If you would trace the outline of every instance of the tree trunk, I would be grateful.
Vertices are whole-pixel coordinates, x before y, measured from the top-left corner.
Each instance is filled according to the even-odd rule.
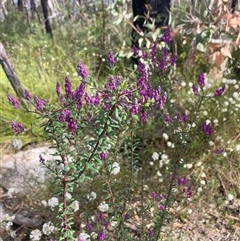
[[[11,63],[10,60],[9,60],[5,50],[4,47],[0,41],[0,63],[4,71],[12,86],[15,92],[22,104],[27,105],[27,103],[25,99],[25,91],[21,85],[18,79]]]
[[[19,11],[23,11],[23,0],[18,0],[17,5],[18,3],[18,9]]]
[[[53,36],[51,27],[49,19],[48,8],[48,0],[41,0],[42,7],[44,18],[45,25],[46,31],[49,35],[50,34],[51,39]]]
[[[232,14],[234,12],[236,7],[238,3],[238,0],[232,0],[231,9],[232,7]]]

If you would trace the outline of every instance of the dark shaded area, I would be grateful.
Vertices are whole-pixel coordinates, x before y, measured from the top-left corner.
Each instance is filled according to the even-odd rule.
[[[18,0],[17,2],[18,8],[19,11],[23,11],[23,1],[22,0]]]
[[[50,36],[52,38],[53,36],[51,27],[49,19],[48,6],[47,0],[41,0],[41,3],[43,12],[45,25],[46,31]]]
[[[149,30],[147,29],[143,26],[145,21],[152,23],[152,19],[155,19],[155,28],[163,26],[167,24],[169,15],[170,7],[170,0],[133,0],[132,3],[133,14],[134,18],[137,16],[139,16],[133,23],[136,28],[145,32]],[[138,33],[133,29],[132,34],[132,43],[136,46],[138,46],[137,40],[138,38],[137,37]]]
[[[234,12],[236,7],[238,3],[238,0],[232,0],[231,9],[232,7],[232,14]]]

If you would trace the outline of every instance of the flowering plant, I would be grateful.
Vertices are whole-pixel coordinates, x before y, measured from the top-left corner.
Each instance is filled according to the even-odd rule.
[[[99,86],[96,80],[90,76],[82,62],[78,62],[77,71],[81,83],[74,89],[70,78],[66,77],[64,81],[64,88],[60,83],[56,83],[56,93],[58,97],[58,106],[53,106],[48,100],[41,100],[38,96],[33,97],[27,90],[24,97],[33,104],[35,113],[39,116],[46,140],[51,142],[51,147],[55,149],[54,160],[46,160],[43,155],[38,156],[40,163],[50,171],[55,179],[55,184],[61,189],[56,196],[42,203],[53,210],[58,207],[58,223],[56,229],[50,221],[43,225],[43,234],[48,235],[56,231],[58,240],[100,240],[111,239],[113,234],[115,240],[123,240],[132,236],[129,236],[126,221],[135,214],[130,204],[132,198],[132,192],[134,188],[139,188],[138,184],[139,180],[141,184],[136,196],[140,199],[141,230],[137,232],[143,239],[158,240],[169,207],[173,202],[173,188],[177,187],[180,197],[190,199],[192,195],[192,188],[185,177],[180,177],[180,168],[188,148],[187,144],[194,138],[193,134],[197,127],[206,134],[207,138],[214,134],[210,122],[206,121],[199,127],[195,122],[198,111],[191,116],[184,112],[173,113],[171,103],[172,95],[168,78],[169,74],[176,63],[176,56],[170,52],[166,44],[160,44],[155,41],[149,51],[141,52],[134,47],[134,54],[138,59],[138,72],[137,81],[133,83],[114,74],[116,70],[113,52],[109,51],[108,58],[110,75],[104,86]],[[147,181],[144,173],[147,163],[144,157],[147,153],[144,147],[144,130],[153,112],[164,112],[162,123],[171,134],[171,142],[168,135],[164,132],[163,137],[171,151],[171,156],[164,153],[155,153],[152,157],[155,162],[159,160],[158,176],[163,177],[159,170],[165,167],[170,177],[164,194],[153,191],[149,193],[144,188]],[[87,216],[85,222],[85,230],[77,236],[74,229],[74,213],[78,212],[81,207],[75,197],[76,189],[83,190],[87,187],[92,187],[87,183],[96,181],[101,183],[104,193],[98,190],[99,198],[95,190],[90,190],[85,202],[85,211],[89,208],[90,203],[98,202],[98,209],[95,208],[92,223]],[[197,84],[192,86],[194,95],[198,96],[198,110],[206,97],[204,72],[200,72]],[[152,219],[151,225],[147,225],[146,217],[148,204],[147,197],[151,197],[153,207],[158,207]],[[16,135],[25,130],[21,123],[12,122],[11,125]],[[21,108],[20,102],[8,94],[8,101],[16,108]],[[140,143],[133,138],[141,130],[143,134],[140,152],[136,149]],[[29,237],[33,240],[40,240],[42,233],[34,229]],[[167,43],[171,41],[169,28],[161,40]],[[224,87],[215,91],[215,97],[223,94]],[[126,140],[130,142],[124,154],[123,148]],[[110,235],[110,227],[115,227],[117,231]],[[192,168],[192,164],[184,163],[188,170]],[[197,85],[199,85],[202,95],[200,95]],[[117,185],[121,181],[121,187]],[[166,167],[171,163],[169,169]]]

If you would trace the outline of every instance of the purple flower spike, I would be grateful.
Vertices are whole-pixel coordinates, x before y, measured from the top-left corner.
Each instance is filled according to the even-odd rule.
[[[30,93],[26,90],[25,91],[24,95],[25,93],[25,99],[29,101],[33,98],[32,97]]]
[[[129,218],[129,214],[127,212],[124,216],[124,221],[128,220]]]
[[[70,79],[67,77],[65,77],[65,89],[66,99],[72,98],[73,91],[72,90],[72,85]]]
[[[139,50],[140,52],[139,48],[137,48],[134,44],[133,46],[133,52],[135,57],[137,57],[139,54]]]
[[[166,43],[170,43],[172,40],[170,27],[168,25],[168,28],[167,28],[164,36],[162,36],[161,40],[165,42]]]
[[[101,231],[98,235],[98,240],[102,241],[105,240],[106,236],[104,232],[105,231]]]
[[[160,210],[164,210],[165,208],[166,207],[162,204],[160,204],[159,208]]]
[[[152,47],[151,50],[152,63],[153,61],[154,63],[156,59],[157,47],[157,43],[155,42]]]
[[[45,160],[40,153],[39,158],[39,162],[43,164],[45,164]]]
[[[68,121],[68,128],[72,131],[76,131],[77,130],[77,126],[74,121],[72,117],[70,117]]]
[[[9,103],[13,105],[15,109],[21,108],[20,107],[20,102],[9,94],[8,95],[8,99]]]
[[[155,199],[157,195],[156,192],[152,192],[151,195],[151,197]]]
[[[172,66],[176,65],[177,57],[177,55],[176,54],[172,54],[169,60],[170,65]]]
[[[36,105],[36,109],[42,113],[43,111],[43,109],[46,105],[46,101],[44,101],[40,99],[36,96],[35,95],[34,100]]]
[[[89,232],[91,232],[93,227],[92,226],[89,222],[86,226],[86,230]]]
[[[151,239],[154,235],[153,231],[151,229],[149,232],[149,237],[151,237]]]
[[[168,115],[166,114],[165,113],[164,118],[165,122],[168,123],[168,124],[173,122],[172,118]]]
[[[218,148],[215,152],[216,154],[220,154],[223,153],[224,149],[222,148]]]
[[[81,61],[79,61],[77,68],[77,70],[78,76],[82,77],[85,81],[87,79],[89,75],[88,76],[88,72],[85,67]]]
[[[111,49],[110,50],[108,54],[108,59],[107,57],[110,67],[113,68],[114,67],[115,61],[114,55]]]
[[[140,121],[143,122],[143,123],[147,121],[147,113],[148,112],[144,111],[140,113],[139,116]]]
[[[181,178],[178,178],[177,183],[178,181],[178,185],[185,185],[187,182],[187,178],[185,177]]]
[[[56,92],[59,97],[60,95],[60,86],[59,82],[57,82],[56,87]]]
[[[205,78],[204,73],[201,69],[199,76],[198,77],[198,84],[203,88],[205,85]]]
[[[204,124],[203,122],[200,128],[207,136],[211,136],[213,133],[213,128],[210,122],[205,121]]]
[[[225,90],[226,86],[225,85],[217,89],[216,90],[214,94],[215,97],[221,96]]]
[[[14,130],[15,134],[18,134],[24,131],[24,127],[22,123],[17,123],[13,121],[11,123],[11,128]]]
[[[192,88],[194,95],[197,95],[198,91],[198,87],[194,84],[193,84]]]
[[[103,161],[105,161],[108,157],[108,153],[109,155],[108,151],[104,151],[106,152],[101,152],[99,155],[99,159]]]

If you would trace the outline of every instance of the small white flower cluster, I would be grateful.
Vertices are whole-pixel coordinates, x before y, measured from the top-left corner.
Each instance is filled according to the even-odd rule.
[[[195,166],[196,168],[200,168],[201,176],[200,174],[199,184],[200,184],[197,190],[197,194],[200,195],[205,187],[206,187],[206,174],[203,170],[205,169],[202,162],[200,161],[196,163]]]
[[[42,234],[40,230],[36,229],[34,230],[32,230],[30,234],[30,236],[29,236],[32,241],[37,241],[41,240],[41,238]]]
[[[42,230],[43,234],[48,235],[49,235],[54,231],[54,227],[53,223],[49,221],[48,223],[44,223],[43,228],[42,226]]]
[[[49,222],[43,224],[42,228],[42,232],[38,229],[32,230],[29,236],[32,241],[37,241],[41,240],[42,234],[46,235],[50,235],[54,230],[55,228],[52,222],[49,221]]]
[[[72,202],[71,206],[74,212],[77,212],[79,209],[79,201],[76,200]]]
[[[115,162],[110,166],[110,170],[109,170],[112,175],[117,175],[120,171],[120,167],[119,163]]]
[[[159,178],[159,182],[163,182],[163,180],[161,172],[158,170],[160,169],[165,165],[166,165],[166,169],[168,170],[168,166],[167,166],[170,162],[170,160],[167,154],[159,152],[160,153],[156,152],[155,152],[152,154],[152,158],[154,162],[151,161],[149,164],[152,166],[155,164],[153,163],[159,160],[159,163],[157,169],[157,173],[156,173]],[[159,159],[160,157],[160,161]]]
[[[102,212],[104,212],[108,211],[109,207],[109,205],[104,201],[102,202],[101,202],[99,206],[98,205],[98,209]]]
[[[23,144],[21,140],[17,139],[13,139],[12,141],[12,145],[14,149],[19,150],[22,148]]]
[[[59,201],[57,197],[53,197],[49,199],[48,202],[44,200],[41,201],[41,202],[46,208],[48,206],[49,207],[53,210],[55,207],[59,205]]]
[[[80,233],[77,240],[86,241],[90,241],[90,237],[91,239],[90,235],[84,232],[82,233]]]
[[[13,221],[15,217],[13,214],[13,216],[9,216],[11,215],[4,213],[6,214],[1,215],[0,216],[0,226],[4,228],[4,230],[10,233],[14,231],[11,230],[11,226],[13,225],[13,222],[11,221]],[[0,213],[2,214],[2,210],[0,210],[1,211]]]
[[[96,193],[92,191],[90,194],[87,194],[87,199],[90,201],[92,201],[96,199],[97,195]]]
[[[184,166],[184,168],[189,169],[190,169],[194,166],[193,165],[192,163],[185,163]]]
[[[168,147],[173,148],[175,148],[174,142],[173,144],[170,140],[169,142],[169,137],[166,133],[162,133],[164,134],[162,135],[164,140],[166,141]]]

